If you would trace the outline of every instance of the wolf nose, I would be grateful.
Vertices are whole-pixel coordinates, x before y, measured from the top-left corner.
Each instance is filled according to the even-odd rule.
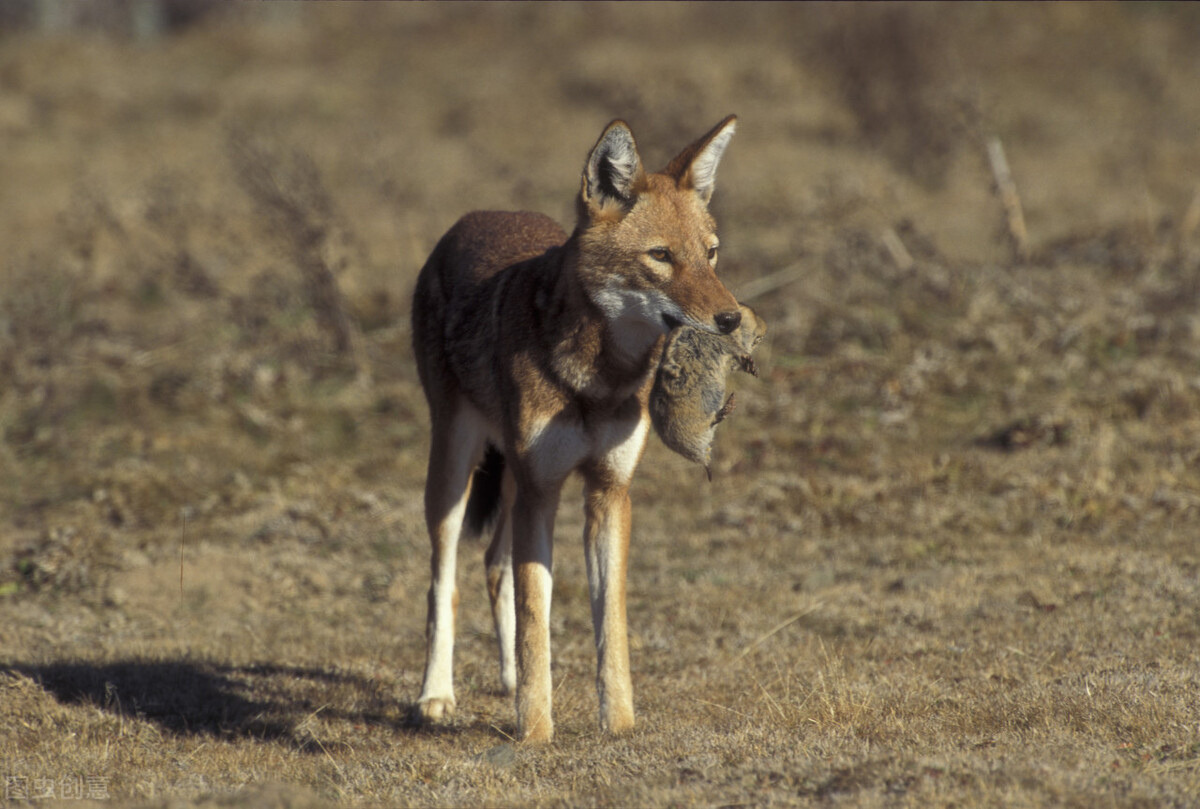
[[[728,334],[737,329],[741,322],[742,316],[740,310],[734,310],[716,314],[714,319],[718,329],[722,334]]]

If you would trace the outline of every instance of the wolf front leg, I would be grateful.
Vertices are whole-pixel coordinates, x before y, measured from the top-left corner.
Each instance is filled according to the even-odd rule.
[[[433,419],[430,458],[425,494],[425,515],[431,542],[431,585],[428,593],[427,658],[422,690],[418,702],[418,714],[423,721],[437,721],[452,713],[455,708],[453,681],[453,648],[458,595],[456,584],[456,555],[471,485],[472,473],[482,454],[485,434],[478,417],[461,410],[453,416]]]
[[[585,554],[597,653],[597,685],[600,707],[600,721],[603,728],[611,733],[620,733],[633,728],[634,719],[626,621],[626,575],[631,526],[631,503],[628,486],[589,480],[585,488]]]
[[[512,543],[516,626],[515,631],[515,646],[517,669],[516,703],[519,740],[529,742],[547,742],[553,737],[550,632],[549,619],[552,589],[552,538],[557,496],[548,497],[519,489],[513,507]]]

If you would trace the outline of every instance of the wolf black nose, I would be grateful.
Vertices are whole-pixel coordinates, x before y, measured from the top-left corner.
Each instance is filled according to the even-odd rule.
[[[737,329],[741,322],[742,316],[740,310],[733,310],[715,315],[714,319],[718,329],[723,334],[728,334]]]

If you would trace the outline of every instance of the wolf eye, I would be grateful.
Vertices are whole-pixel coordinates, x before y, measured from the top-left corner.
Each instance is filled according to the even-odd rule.
[[[717,256],[718,250],[717,246],[713,246],[709,248],[707,256],[710,262],[714,262]]]
[[[669,250],[665,248],[659,247],[657,248],[653,248],[647,251],[649,256],[656,261],[663,262],[669,262],[671,259],[671,254]]]

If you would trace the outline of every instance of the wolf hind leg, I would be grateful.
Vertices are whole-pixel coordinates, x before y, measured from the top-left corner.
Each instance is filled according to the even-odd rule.
[[[453,647],[458,598],[456,582],[456,556],[470,494],[472,477],[485,447],[486,430],[482,417],[468,407],[461,407],[448,417],[434,418],[428,473],[425,492],[425,515],[431,542],[431,585],[428,593],[427,660],[417,711],[422,721],[437,721],[453,713],[456,706],[453,683]]]

